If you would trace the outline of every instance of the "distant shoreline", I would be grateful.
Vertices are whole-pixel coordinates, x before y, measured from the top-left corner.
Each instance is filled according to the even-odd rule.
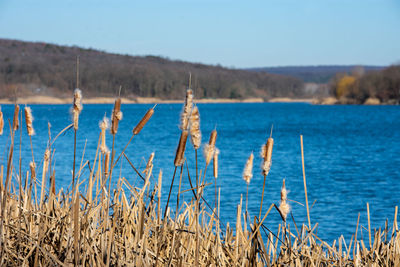
[[[211,99],[196,99],[195,102],[198,103],[261,103],[266,102],[277,103],[299,103],[301,102],[310,103],[314,100],[310,99],[303,99],[281,98],[272,98],[267,101],[265,101],[261,98],[232,99],[220,98],[215,98]],[[32,96],[28,97],[18,97],[17,103],[22,104],[68,104],[72,103],[72,97],[68,98],[57,97],[41,96]],[[135,99],[122,98],[122,103],[127,104],[138,104],[175,103],[183,103],[183,100],[167,100],[156,98],[138,97]],[[93,98],[83,98],[83,104],[113,104],[115,100],[115,97],[97,97]],[[14,101],[4,98],[0,100],[0,104],[14,104]]]

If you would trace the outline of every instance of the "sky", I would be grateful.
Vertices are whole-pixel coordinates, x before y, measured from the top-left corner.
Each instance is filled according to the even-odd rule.
[[[86,0],[0,0],[0,38],[45,42],[63,45],[74,45],[116,53],[134,55],[153,55],[179,60],[238,68],[273,66],[330,65],[387,65],[400,63],[400,0],[249,0],[245,1],[223,0]]]

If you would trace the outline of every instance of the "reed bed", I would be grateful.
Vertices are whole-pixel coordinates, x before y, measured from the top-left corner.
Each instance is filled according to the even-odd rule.
[[[14,165],[14,137],[19,128],[19,108],[16,104],[7,154],[6,165],[0,167],[0,202],[1,206],[0,237],[0,266],[207,266],[400,266],[400,238],[397,222],[397,206],[392,226],[387,223],[384,229],[371,229],[368,215],[368,240],[359,239],[357,234],[361,227],[359,220],[351,241],[345,242],[343,235],[329,245],[315,234],[319,223],[312,224],[309,213],[303,156],[303,177],[307,211],[307,225],[298,225],[292,220],[287,196],[288,191],[283,180],[279,207],[273,203],[279,200],[264,199],[265,180],[271,167],[273,139],[270,135],[262,153],[262,173],[264,177],[263,191],[260,195],[260,214],[251,218],[247,211],[247,195],[245,205],[240,201],[237,205],[237,221],[222,227],[219,210],[220,191],[215,188],[215,205],[211,206],[202,195],[206,187],[218,181],[218,150],[216,146],[217,130],[212,130],[209,142],[205,147],[205,169],[198,171],[197,151],[200,147],[201,137],[198,106],[193,106],[193,93],[189,88],[181,118],[181,132],[175,160],[171,161],[179,175],[179,187],[175,211],[168,204],[161,206],[163,173],[153,175],[153,160],[157,155],[151,154],[144,170],[135,170],[143,180],[142,187],[132,186],[126,177],[117,177],[116,185],[110,190],[109,183],[117,161],[125,159],[135,168],[124,153],[126,148],[156,112],[155,107],[149,110],[133,129],[132,137],[121,151],[113,147],[111,153],[105,145],[106,131],[109,127],[113,138],[117,135],[118,121],[122,119],[120,98],[116,101],[110,124],[107,117],[100,122],[98,147],[94,158],[86,162],[82,161],[75,171],[75,156],[71,188],[56,190],[57,177],[51,167],[56,155],[51,147],[52,139],[48,143],[43,158],[38,161],[42,166],[37,166],[32,154],[31,166],[25,166],[26,172],[18,171],[19,167]],[[186,144],[189,133],[196,153],[196,182],[189,188],[181,188],[182,178],[192,179],[183,174],[188,165],[185,156]],[[76,134],[81,106],[81,92],[75,91],[73,106],[73,123],[66,127],[62,132],[72,128]],[[275,233],[269,231],[265,225],[271,212],[278,212],[283,219]],[[249,184],[253,174],[253,155],[252,151],[244,169],[243,183]],[[25,141],[32,149],[33,122],[31,109],[25,108],[27,129],[30,139]],[[193,193],[192,199],[184,202],[179,201],[180,194],[188,191]],[[207,168],[213,158],[213,177],[207,177]],[[0,139],[3,129],[3,115],[0,108]],[[81,171],[91,165],[89,174]],[[41,170],[41,183],[36,179]],[[114,162],[114,153],[120,155]],[[40,189],[40,199],[37,193],[37,185]],[[261,208],[264,201],[267,211]],[[156,175],[158,179],[150,179]],[[303,155],[302,137],[301,150]]]

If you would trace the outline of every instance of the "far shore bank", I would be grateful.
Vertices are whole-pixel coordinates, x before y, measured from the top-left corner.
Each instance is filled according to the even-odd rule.
[[[361,104],[355,102],[350,99],[337,99],[333,97],[319,98],[294,98],[280,97],[278,98],[273,98],[266,100],[259,98],[231,99],[222,98],[202,99],[196,99],[196,103],[265,103],[263,102],[272,103],[308,103],[316,105],[330,105],[353,104]],[[72,97],[62,97],[40,96],[29,96],[25,97],[18,97],[16,102],[19,104],[68,104],[72,103],[73,99]],[[122,103],[127,104],[160,104],[183,103],[183,100],[164,99],[148,97],[126,98],[122,97]],[[115,100],[115,97],[91,97],[87,98],[83,98],[83,104],[113,104]],[[384,103],[375,98],[369,98],[361,105],[395,105],[399,103],[392,101]],[[8,98],[0,98],[0,104],[14,104],[14,101]]]
[[[303,99],[281,98],[272,98],[267,101],[265,101],[261,98],[232,99],[220,98],[215,98],[211,99],[196,99],[196,103],[261,103],[266,102],[277,103],[297,103],[302,102],[311,103],[313,99]],[[61,97],[39,96],[29,96],[27,97],[18,97],[16,102],[20,104],[68,104],[72,103],[73,97],[67,97],[65,98]],[[139,97],[132,99],[122,97],[122,103],[127,104],[140,104],[173,103],[183,103],[183,100],[176,100],[172,99],[168,100],[158,98],[144,97]],[[97,97],[93,98],[83,98],[83,104],[113,104],[115,100],[115,97]],[[4,98],[0,100],[0,104],[14,104],[14,101],[9,99]]]

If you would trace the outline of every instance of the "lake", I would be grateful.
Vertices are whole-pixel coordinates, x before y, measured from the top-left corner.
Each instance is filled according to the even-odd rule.
[[[347,243],[355,232],[358,214],[360,212],[360,224],[367,227],[366,202],[370,204],[371,228],[384,227],[387,217],[392,224],[395,208],[400,202],[400,106],[322,106],[299,103],[259,103],[255,104],[240,103],[236,104],[199,104],[203,144],[207,142],[211,131],[216,128],[218,132],[217,145],[220,151],[218,185],[221,189],[221,219],[234,225],[236,218],[236,209],[242,195],[244,205],[246,194],[246,184],[242,178],[243,169],[250,152],[254,152],[254,175],[249,187],[249,212],[251,216],[258,215],[263,179],[260,168],[261,163],[260,150],[268,137],[273,124],[274,145],[272,159],[272,167],[267,179],[263,208],[265,212],[271,203],[279,204],[282,180],[286,178],[286,186],[289,191],[288,198],[301,203],[305,203],[301,163],[300,134],[304,139],[305,169],[307,180],[308,197],[311,208],[311,223],[318,223],[318,235],[330,242],[343,234]],[[155,152],[152,185],[157,179],[159,170],[163,169],[163,202],[165,203],[174,168],[173,162],[180,133],[178,126],[182,104],[161,104],[156,107],[154,115],[139,135],[134,138],[126,153],[136,168],[143,170],[151,153]],[[36,162],[42,159],[48,138],[48,122],[50,122],[52,139],[71,122],[70,105],[31,105],[35,119],[34,124],[36,134],[33,139]],[[110,116],[113,105],[84,105],[79,124],[77,150],[79,164],[86,141],[85,160],[93,161],[100,131],[98,124],[104,115]],[[73,155],[73,130],[60,136],[55,143],[56,188],[70,187]],[[133,104],[122,106],[123,117],[116,138],[116,150],[118,154],[130,138],[133,128],[151,105]],[[114,177],[120,174],[134,185],[142,187],[143,183],[124,159],[117,167]],[[24,173],[28,170],[31,154],[29,141],[23,124],[22,147]],[[295,202],[289,202],[297,225],[307,222],[305,207]],[[0,137],[0,164],[6,164],[5,148],[9,146],[9,128],[7,120],[4,135]],[[194,149],[188,142],[186,154],[190,175],[195,178]],[[267,219],[266,225],[275,232],[281,220],[279,215],[274,209]],[[12,119],[13,105],[1,105],[5,120]],[[205,198],[214,206],[214,185],[206,189]],[[183,191],[189,188],[186,167],[183,178]],[[213,181],[212,168],[207,171],[207,182]],[[204,158],[200,152],[199,168],[204,170]],[[15,157],[19,152],[19,132],[16,139]],[[108,146],[111,147],[112,135],[107,135]],[[174,192],[176,192],[180,177],[176,177]],[[188,192],[183,196],[188,202],[192,195]],[[175,209],[175,197],[169,205]],[[83,175],[87,177],[89,170],[85,169]]]

